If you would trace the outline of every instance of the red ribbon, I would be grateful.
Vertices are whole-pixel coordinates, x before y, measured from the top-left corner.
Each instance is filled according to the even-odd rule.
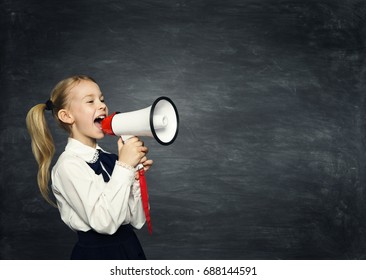
[[[145,214],[146,219],[149,233],[152,234],[152,227],[150,215],[148,197],[148,193],[145,175],[144,168],[142,168],[138,170],[139,174],[140,189],[141,193],[142,203]]]

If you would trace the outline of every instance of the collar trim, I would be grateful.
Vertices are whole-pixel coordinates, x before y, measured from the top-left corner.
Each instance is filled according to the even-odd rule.
[[[68,142],[65,148],[65,151],[69,152],[78,157],[89,163],[94,163],[98,160],[99,156],[99,154],[98,149],[104,152],[106,152],[97,144],[95,149],[89,146],[88,146],[77,140],[73,138],[68,138]]]

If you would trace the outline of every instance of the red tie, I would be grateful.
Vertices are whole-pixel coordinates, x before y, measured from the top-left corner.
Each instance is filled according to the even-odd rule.
[[[152,234],[152,227],[150,215],[148,197],[148,193],[145,175],[144,169],[143,167],[138,170],[139,174],[140,189],[141,193],[142,203],[145,214],[146,219],[149,233]]]

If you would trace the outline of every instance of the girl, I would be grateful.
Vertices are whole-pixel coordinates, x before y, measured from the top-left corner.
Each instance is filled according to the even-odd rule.
[[[71,254],[71,259],[145,259],[145,255],[135,234],[133,228],[139,229],[145,224],[145,217],[142,205],[138,175],[134,168],[141,162],[146,172],[150,168],[153,162],[145,157],[149,149],[135,136],[124,143],[118,139],[118,156],[106,152],[97,144],[97,140],[102,139],[104,134],[101,128],[101,120],[108,115],[108,109],[104,101],[104,97],[95,81],[87,76],[74,76],[59,82],[53,90],[50,99],[44,104],[39,104],[35,106],[28,112],[26,120],[28,130],[32,140],[32,151],[39,165],[38,176],[38,184],[42,195],[49,203],[56,205],[49,199],[48,184],[50,176],[49,168],[55,149],[52,137],[45,120],[45,110],[51,111],[58,124],[67,131],[69,135],[68,142],[65,149],[52,169],[51,177],[53,193],[56,199],[61,218],[70,228],[78,233],[78,240]]]

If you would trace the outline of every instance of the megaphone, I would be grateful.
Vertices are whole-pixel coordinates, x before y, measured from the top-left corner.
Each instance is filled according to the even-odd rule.
[[[122,136],[123,140],[125,140],[133,136],[145,136],[154,137],[157,142],[163,145],[169,145],[173,143],[177,137],[179,125],[179,117],[177,109],[172,100],[162,95],[161,97],[157,98],[151,106],[135,111],[123,113],[116,112],[104,118],[101,123],[103,132],[110,135],[115,135]]]

